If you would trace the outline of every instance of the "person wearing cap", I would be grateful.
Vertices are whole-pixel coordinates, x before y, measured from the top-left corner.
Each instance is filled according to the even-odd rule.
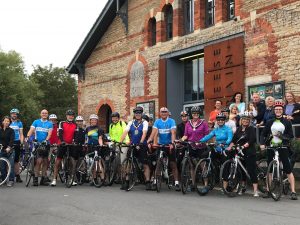
[[[75,122],[74,123],[75,112],[70,109],[66,111],[66,121],[61,121],[59,124],[58,132],[59,136],[60,145],[57,152],[57,158],[56,156],[54,171],[53,175],[53,179],[50,185],[52,186],[56,186],[56,183],[59,167],[61,165],[61,161],[66,154],[67,150],[67,148],[66,144],[71,145],[73,144],[74,140],[74,135],[77,128],[77,126]],[[73,168],[72,172],[73,171],[75,170],[76,160],[77,162],[79,156],[77,150],[74,146],[70,146],[70,154]],[[75,181],[72,185],[76,185]]]
[[[41,112],[41,119],[38,119],[33,122],[28,133],[27,132],[27,136],[26,140],[28,140],[31,135],[33,134],[35,135],[35,139],[37,142],[46,146],[42,151],[42,148],[38,148],[37,154],[37,158],[34,170],[33,185],[34,186],[38,186],[38,178],[41,166],[42,164],[42,177],[40,183],[40,185],[48,185],[47,178],[46,180],[47,175],[48,159],[50,149],[50,145],[49,140],[51,137],[53,126],[51,122],[47,120],[48,118],[48,112],[45,108]]]
[[[150,175],[150,170],[147,157],[147,152],[146,137],[148,129],[148,123],[147,121],[142,119],[143,109],[142,107],[138,106],[137,107],[133,109],[134,116],[133,120],[129,122],[126,128],[121,137],[120,142],[124,141],[126,136],[129,135],[130,139],[130,144],[139,145],[136,149],[137,151],[133,153],[135,154],[139,161],[139,162],[143,164],[145,180],[146,188],[146,190],[151,190]],[[126,191],[129,187],[129,182],[130,181],[126,180],[125,184],[122,185],[121,189]]]
[[[118,112],[114,112],[111,114],[111,118],[112,122],[109,127],[109,135],[111,140],[114,141],[120,142],[121,137],[123,133],[126,129],[126,124],[124,121],[120,120],[120,115]],[[127,147],[122,147],[122,150],[121,148],[122,153],[120,154],[121,158],[121,163],[125,160],[127,153]],[[124,140],[126,143],[129,142],[129,139],[128,135],[127,135]]]
[[[184,135],[186,123],[188,122],[189,116],[188,118],[188,113],[186,111],[182,111],[180,115],[181,115],[181,119],[182,121],[181,123],[177,125],[176,136],[177,134],[177,139],[181,139]]]
[[[265,145],[269,145],[273,147],[279,147],[277,148],[279,155],[279,157],[282,163],[283,170],[287,175],[290,186],[291,193],[290,198],[293,200],[297,200],[297,195],[295,191],[295,180],[289,159],[289,147],[291,142],[294,137],[291,122],[283,117],[284,104],[280,101],[276,101],[274,107],[275,118],[268,121],[265,126],[261,134],[260,139],[260,147],[262,151],[265,150]],[[267,152],[267,158],[268,164],[273,160],[274,152],[275,151],[269,150]],[[263,197],[267,198],[270,197],[270,193],[267,191]],[[281,146],[288,147],[286,148],[281,148]]]
[[[89,152],[90,152],[94,151],[95,147],[100,146],[100,149],[98,149],[98,153],[101,157],[101,162],[100,162],[102,165],[103,173],[100,173],[101,183],[105,185],[105,165],[104,160],[108,153],[107,148],[103,146],[106,140],[106,137],[103,129],[100,128],[98,123],[99,119],[98,115],[92,113],[89,117],[90,126],[86,127],[87,141]],[[92,185],[98,182],[96,178],[96,174],[94,171],[93,176],[94,182],[89,183]]]
[[[216,116],[221,112],[222,104],[221,100],[216,100],[215,103],[215,108],[214,110],[210,112],[209,118],[209,122],[210,124],[214,124],[216,121]]]
[[[226,107],[221,110],[221,111],[225,116],[226,117],[225,121],[225,125],[231,128],[234,135],[234,132],[235,134],[237,128],[236,126],[236,122],[233,120],[229,118],[230,110],[228,107]]]
[[[153,126],[153,130],[151,135],[149,139],[148,138],[148,143],[151,143],[154,139],[154,143],[155,145],[157,141],[159,145],[169,145],[169,150],[167,155],[169,159],[169,163],[174,177],[176,191],[180,191],[178,171],[176,160],[176,154],[174,146],[174,144],[176,137],[176,124],[174,120],[170,118],[169,117],[169,111],[166,107],[162,107],[160,110],[160,118],[156,120]]]
[[[21,145],[23,145],[24,140],[23,129],[23,125],[19,118],[19,113],[20,113],[18,109],[15,108],[10,111],[10,114],[11,122],[10,126],[14,131],[15,135],[14,142],[14,153],[15,151],[14,167],[11,169],[14,169],[15,173],[16,182],[18,183],[22,183],[22,179],[20,177],[20,163],[19,165],[21,150]]]
[[[256,166],[256,134],[255,129],[251,124],[251,113],[247,111],[243,111],[245,112],[239,116],[241,116],[241,125],[236,131],[233,137],[232,141],[227,149],[227,150],[231,150],[233,146],[238,145],[242,147],[244,156],[242,162],[247,170],[250,176],[252,184],[253,184],[253,196],[255,197],[259,197],[258,190],[258,183]],[[242,194],[246,189],[246,185],[245,187],[247,177],[243,175],[242,177],[242,181],[243,185],[241,192],[238,194]],[[227,187],[228,183],[225,178],[223,184],[225,189]]]

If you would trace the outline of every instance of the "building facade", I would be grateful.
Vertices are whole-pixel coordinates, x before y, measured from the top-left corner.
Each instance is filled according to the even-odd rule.
[[[137,105],[142,105],[148,113],[157,118],[158,109],[163,106],[167,106],[170,110],[174,119],[179,120],[180,111],[188,109],[193,105],[199,105],[204,108],[204,117],[213,109],[214,101],[219,98],[224,103],[229,102],[233,94],[238,91],[244,93],[244,101],[248,100],[253,92],[259,92],[263,98],[271,94],[277,99],[283,98],[284,91],[293,91],[296,96],[300,97],[300,90],[298,83],[300,76],[300,0],[137,0],[109,0],[67,69],[70,73],[78,74],[78,111],[87,119],[89,114],[96,113],[100,116],[100,125],[107,130],[111,111],[118,111],[126,121],[131,118],[133,108]]]

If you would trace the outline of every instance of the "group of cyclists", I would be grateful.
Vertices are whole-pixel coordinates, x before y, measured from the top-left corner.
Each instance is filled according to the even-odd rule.
[[[43,144],[47,147],[37,153],[33,181],[33,186],[44,185],[56,186],[58,174],[61,167],[61,162],[65,155],[68,147],[74,168],[79,158],[85,156],[84,146],[98,146],[98,153],[103,160],[108,154],[108,143],[113,142],[121,146],[121,165],[127,156],[127,146],[135,145],[134,155],[142,165],[146,190],[153,190],[155,167],[152,162],[156,160],[155,153],[157,146],[164,146],[170,169],[173,176],[175,191],[181,191],[181,178],[180,174],[183,155],[177,147],[186,142],[190,143],[190,157],[198,160],[207,156],[207,143],[215,142],[215,149],[211,152],[213,160],[219,160],[222,164],[231,155],[222,153],[229,152],[238,144],[243,150],[243,162],[250,176],[253,187],[253,197],[259,197],[256,164],[256,133],[253,121],[254,116],[252,111],[245,110],[234,117],[230,117],[232,104],[229,108],[221,108],[220,101],[216,101],[216,108],[211,114],[208,121],[200,118],[202,112],[200,107],[196,106],[191,108],[191,116],[185,111],[181,112],[182,123],[176,125],[175,120],[170,117],[170,111],[164,106],[159,111],[159,118],[155,120],[144,114],[143,108],[139,106],[133,109],[133,120],[127,123],[121,120],[119,112],[112,112],[111,117],[111,123],[109,127],[109,135],[105,135],[104,131],[98,125],[99,119],[97,115],[93,114],[89,116],[89,126],[84,128],[84,118],[79,115],[75,118],[75,112],[71,109],[66,111],[66,119],[58,124],[56,114],[51,114],[48,118],[48,110],[42,110],[39,118],[33,122],[25,138],[24,136],[22,122],[18,119],[19,109],[12,109],[9,116],[3,117],[0,132],[0,142],[2,146],[1,157],[7,157],[14,167],[7,182],[7,186],[13,186],[14,182],[22,182],[19,172],[21,146],[33,138],[35,142]],[[263,152],[267,146],[278,147],[280,159],[282,161],[283,169],[289,179],[292,200],[297,200],[297,195],[295,189],[295,182],[289,158],[289,150],[280,148],[282,146],[289,146],[293,137],[292,124],[284,115],[284,105],[282,101],[276,101],[274,105],[274,118],[267,121],[260,135],[260,148]],[[51,145],[58,145],[52,180],[48,177],[47,171],[49,167],[49,153]],[[190,191],[195,191],[195,168],[190,169],[192,180]],[[209,191],[208,181],[204,178],[204,186],[199,192],[205,196]],[[122,184],[121,190],[129,190],[129,181],[126,177]],[[267,160],[269,164],[272,160],[274,152],[267,150]],[[106,184],[105,171],[101,176],[101,183]],[[222,185],[227,188],[228,182],[225,175]],[[266,198],[271,197],[268,191],[262,196]],[[4,168],[1,168],[1,176],[5,174]],[[71,185],[76,185],[76,180]]]

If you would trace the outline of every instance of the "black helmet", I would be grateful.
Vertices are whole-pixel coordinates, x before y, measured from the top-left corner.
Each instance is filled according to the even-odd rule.
[[[225,107],[221,109],[221,112],[226,112],[230,113],[230,109],[227,107]]]
[[[75,116],[75,112],[71,109],[70,109],[66,111],[66,115],[71,115]]]
[[[143,108],[141,106],[137,106],[137,107],[133,109],[133,113],[138,113],[142,114],[143,112]]]
[[[146,114],[143,114],[142,117],[142,119],[146,120],[148,123],[150,119],[149,118]]]
[[[196,113],[200,114],[201,112],[201,110],[199,106],[193,106],[191,109],[191,113],[194,114],[192,113]]]
[[[217,121],[218,119],[222,119],[225,120],[226,118],[226,116],[222,113],[218,113],[216,117]]]
[[[116,117],[120,118],[120,114],[117,112],[113,112],[111,115],[111,117]]]

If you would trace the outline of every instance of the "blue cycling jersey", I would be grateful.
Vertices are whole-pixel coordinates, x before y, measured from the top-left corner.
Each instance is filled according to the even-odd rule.
[[[215,137],[216,139],[216,144],[220,144],[229,145],[231,142],[233,137],[233,133],[231,128],[225,125],[221,127],[218,127],[213,130],[207,135],[200,140],[200,142],[206,142],[212,138]]]
[[[42,119],[37,119],[39,120],[35,120],[31,126],[35,128],[35,137],[39,143],[45,141],[48,135],[48,132],[53,129],[53,123],[47,120],[43,121]]]
[[[23,129],[23,125],[21,121],[17,120],[15,121],[13,121],[10,125],[10,127],[14,130],[15,134],[15,138],[14,141],[20,141],[20,129]]]
[[[161,144],[168,144],[172,143],[172,135],[171,130],[174,129],[176,130],[176,124],[174,120],[170,118],[165,119],[167,120],[157,119],[155,122],[153,126],[153,128],[159,129],[158,130],[158,139],[159,137],[158,143]]]

